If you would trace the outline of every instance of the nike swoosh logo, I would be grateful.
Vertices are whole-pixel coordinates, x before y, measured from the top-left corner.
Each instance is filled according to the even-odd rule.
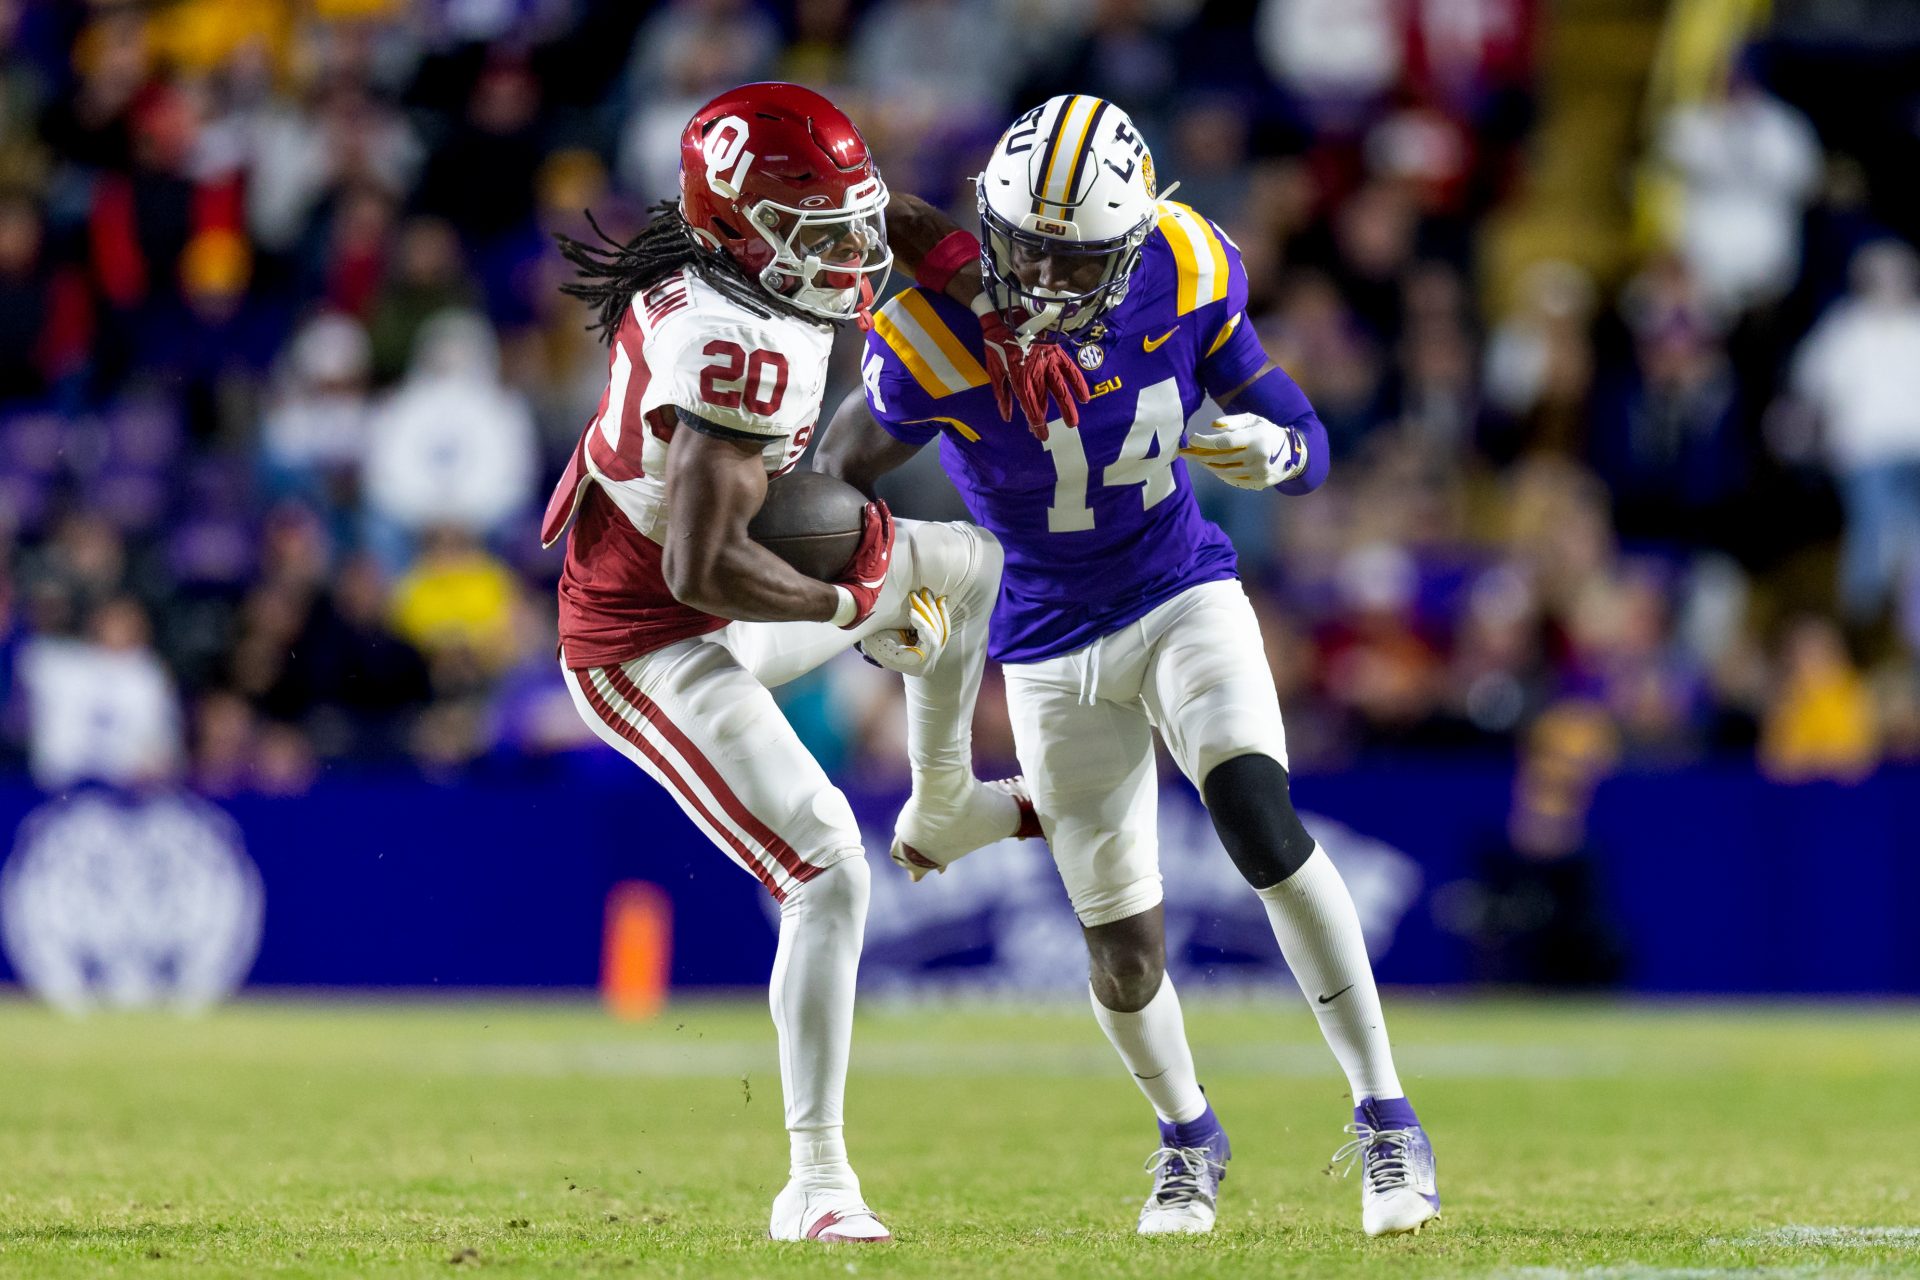
[[[1271,465],[1277,463],[1285,449],[1285,445],[1280,448],[1275,450],[1268,458],[1268,464]]]
[[[1156,350],[1178,332],[1177,326],[1156,339],[1152,338],[1143,338],[1144,351],[1150,353]]]
[[[1318,1002],[1323,1005],[1327,1004],[1336,999],[1347,991],[1352,989],[1353,983],[1329,995],[1323,995],[1318,997]]]

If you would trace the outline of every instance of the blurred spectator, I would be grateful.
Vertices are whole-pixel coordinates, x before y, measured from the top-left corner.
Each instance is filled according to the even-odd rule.
[[[1713,303],[1731,313],[1774,301],[1791,287],[1799,269],[1801,215],[1811,199],[1819,174],[1819,140],[1803,115],[1761,88],[1749,60],[1734,68],[1724,99],[1681,107],[1663,126],[1662,149],[1685,185],[1680,246]]]
[[[1594,377],[1595,355],[1589,330],[1597,304],[1592,279],[1571,263],[1550,259],[1533,265],[1520,277],[1518,305],[1494,328],[1485,355],[1485,382],[1488,400],[1501,418],[1486,445],[1497,461],[1508,461],[1530,446],[1570,450],[1583,440],[1585,412]]]
[[[1631,287],[1625,305],[1634,342],[1634,366],[1597,408],[1588,454],[1613,493],[1616,519],[1624,537],[1697,541],[1722,545],[1732,531],[1726,520],[1749,483],[1749,467],[1731,363],[1708,312],[1698,299],[1686,263],[1674,257],[1658,262]]]
[[[375,295],[370,329],[375,379],[385,384],[404,373],[415,352],[423,325],[440,312],[471,310],[481,300],[477,289],[466,273],[458,238],[448,222],[424,217],[409,220],[400,230],[388,278]]]
[[[1011,55],[1008,25],[986,0],[879,0],[861,20],[856,35],[853,63],[860,87],[873,96],[876,114],[906,111],[931,125],[937,119],[977,121],[1002,114],[1009,101],[1017,66]],[[994,133],[1005,125],[996,119]]]
[[[535,427],[523,398],[500,383],[498,346],[483,319],[451,312],[429,322],[421,332],[410,377],[374,413],[363,479],[370,543],[386,563],[397,566],[407,562],[415,539],[432,526],[452,526],[480,539],[506,531],[510,520],[530,507],[539,478]]]
[[[261,461],[267,499],[301,498],[331,513],[344,513],[356,499],[355,487],[367,446],[371,405],[369,394],[372,349],[364,328],[350,317],[325,312],[301,326],[286,351],[279,377],[280,385],[261,427]]]
[[[1760,747],[1761,767],[1776,780],[1796,782],[1818,779],[1857,781],[1872,771],[1878,760],[1878,733],[1871,689],[1849,659],[1844,641],[1835,625],[1823,619],[1808,617],[1796,621],[1781,644],[1781,679],[1764,723]]]
[[[1383,102],[1402,72],[1405,48],[1398,7],[1390,0],[1261,0],[1255,30],[1261,57],[1270,75],[1292,98],[1310,131],[1338,136],[1357,135]]]
[[[0,0],[0,188],[37,186],[44,179],[49,153],[36,129],[49,93],[46,78],[14,45],[22,17],[22,0]]]
[[[36,204],[23,193],[0,190],[0,402],[32,399],[80,368],[92,339],[92,306],[85,283],[78,270],[53,264],[44,251],[44,227]]]
[[[21,651],[19,681],[29,706],[30,766],[37,785],[56,791],[87,780],[132,787],[172,778],[182,763],[180,711],[170,674],[151,646],[147,616],[137,601],[118,595],[93,610],[84,640],[42,635]]]
[[[678,142],[688,118],[704,102],[733,85],[765,78],[778,46],[778,32],[768,15],[748,0],[674,0],[660,8],[639,30],[628,72],[626,95],[631,108],[621,137],[619,173],[625,187],[645,204],[677,194]]]
[[[1827,453],[1840,485],[1847,516],[1841,575],[1841,602],[1854,621],[1870,621],[1884,605],[1893,586],[1906,574],[1909,597],[1920,598],[1920,264],[1907,246],[1887,240],[1865,247],[1853,262],[1853,292],[1823,315],[1794,358],[1794,389],[1817,409],[1825,428]]]
[[[417,561],[396,586],[391,607],[395,632],[434,659],[436,684],[446,686],[450,670],[463,692],[473,672],[494,674],[510,666],[515,656],[516,634],[514,613],[518,597],[518,581],[506,565],[490,555],[457,527],[443,526],[428,533]]]
[[[422,212],[444,218],[460,230],[495,324],[509,328],[526,324],[535,312],[531,289],[537,274],[530,266],[546,247],[534,220],[535,179],[546,149],[538,122],[540,87],[525,64],[503,60],[485,68],[473,90],[465,120],[433,150],[420,183],[418,202]]]
[[[255,240],[268,251],[290,251],[309,230],[315,215],[331,200],[337,206],[344,193],[359,187],[398,196],[409,189],[423,159],[423,146],[404,118],[351,82],[335,81],[318,90],[314,102],[303,107],[290,103],[278,106],[248,129],[248,219]]]

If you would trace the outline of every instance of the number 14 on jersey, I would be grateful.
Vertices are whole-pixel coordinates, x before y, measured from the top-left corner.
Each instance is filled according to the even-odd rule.
[[[1175,490],[1172,468],[1185,425],[1184,408],[1177,380],[1169,379],[1143,389],[1137,394],[1134,418],[1117,459],[1103,469],[1100,483],[1108,487],[1140,485],[1142,508],[1149,510]],[[1044,447],[1054,462],[1056,474],[1053,503],[1048,507],[1048,532],[1055,533],[1081,532],[1095,528],[1095,514],[1089,502],[1089,467],[1083,435],[1088,426],[1072,430],[1056,419],[1051,425]]]

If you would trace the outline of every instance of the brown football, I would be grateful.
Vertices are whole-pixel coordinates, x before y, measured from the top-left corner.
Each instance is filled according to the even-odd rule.
[[[763,505],[749,523],[749,536],[803,574],[821,581],[835,580],[848,564],[858,546],[867,499],[858,490],[836,478],[812,471],[795,471],[770,481]]]

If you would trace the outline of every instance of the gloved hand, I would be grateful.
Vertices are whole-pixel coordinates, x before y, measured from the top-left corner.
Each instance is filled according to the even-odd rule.
[[[1189,443],[1179,453],[1202,464],[1228,484],[1251,491],[1269,488],[1299,476],[1308,467],[1307,444],[1302,433],[1249,412],[1216,419],[1212,426],[1189,433]]]
[[[1049,397],[1058,406],[1060,418],[1070,428],[1078,427],[1079,405],[1088,399],[1088,385],[1074,358],[1061,345],[1049,340],[1035,340],[1024,346],[998,310],[987,310],[981,317],[988,375],[1002,419],[1011,422],[1013,404],[1018,401],[1031,432],[1043,442],[1047,439],[1049,415],[1047,411]]]
[[[855,617],[842,625],[844,629],[853,629],[870,616],[886,581],[895,537],[895,529],[890,512],[884,501],[877,500],[867,504],[864,511],[861,539],[850,561],[835,584],[846,589],[855,599]]]
[[[913,591],[908,598],[909,626],[880,631],[859,643],[862,653],[878,666],[909,676],[921,674],[938,656],[951,634],[951,621],[946,598],[923,587]]]

